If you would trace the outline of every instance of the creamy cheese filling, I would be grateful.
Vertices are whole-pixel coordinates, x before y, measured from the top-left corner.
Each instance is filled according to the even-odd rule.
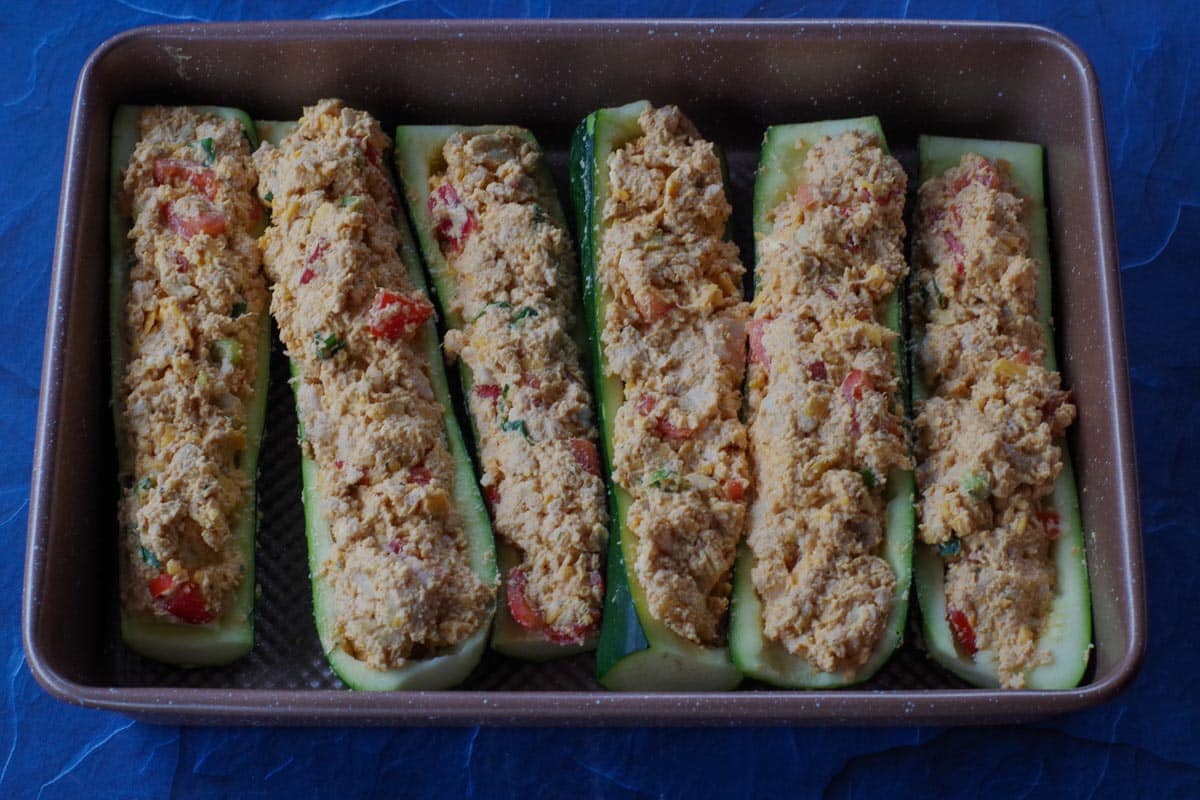
[[[825,672],[852,671],[867,661],[886,629],[896,588],[895,577],[882,555],[886,526],[886,488],[890,470],[909,468],[903,432],[893,331],[881,323],[894,290],[908,272],[903,256],[905,174],[897,161],[883,152],[874,136],[855,131],[825,138],[811,147],[804,161],[808,179],[772,211],[773,230],[760,242],[753,321],[749,324],[750,360],[748,388],[749,428],[755,488],[746,540],[755,556],[753,584],[764,605],[764,634]]]
[[[184,108],[149,108],[142,113],[140,137],[123,178],[124,199],[134,223],[128,235],[134,247],[122,328],[127,354],[123,379],[117,388],[123,410],[118,432],[130,457],[124,467],[119,513],[122,534],[122,600],[125,608],[191,624],[206,623],[224,614],[243,578],[246,565],[232,541],[238,521],[252,499],[253,485],[240,468],[247,441],[247,412],[258,372],[257,341],[268,298],[254,231],[263,214],[253,192],[257,177],[240,123]]]
[[[573,338],[578,287],[576,262],[567,231],[543,207],[537,176],[542,157],[540,150],[515,128],[487,132],[455,133],[443,146],[444,169],[431,177],[428,205],[455,288],[451,311],[464,321],[461,329],[447,331],[446,353],[464,360],[474,382],[468,398],[480,445],[484,487],[499,537],[517,550],[519,562],[506,577],[506,598],[514,620],[554,641],[577,644],[597,630],[603,599],[602,559],[607,537],[604,488],[596,445],[596,431],[578,345]]]
[[[917,350],[917,363],[932,396],[918,406],[916,423],[922,540],[938,546],[946,561],[945,589],[948,621],[959,649],[971,656],[980,648],[995,652],[1002,686],[1023,687],[1026,671],[1051,659],[1036,646],[1055,592],[1056,571],[1051,551],[1060,520],[1047,499],[1062,468],[1060,448],[1054,443],[1074,419],[1075,409],[1057,374],[1043,367],[1046,344],[1037,308],[1038,263],[1029,256],[1029,235],[1021,219],[1023,203],[1003,161],[995,164],[978,155],[966,154],[959,165],[922,185],[914,257],[918,269],[912,306],[925,335]]]
[[[608,160],[609,192],[603,211],[605,231],[599,257],[600,280],[606,299],[601,338],[606,371],[624,385],[624,399],[614,423],[614,480],[632,497],[625,525],[636,541],[636,559],[631,566],[644,589],[650,614],[678,635],[709,646],[724,641],[732,564],[744,521],[748,471],[745,429],[739,419],[744,363],[744,323],[748,312],[741,293],[742,268],[735,245],[723,239],[730,208],[724,193],[721,165],[713,148],[675,106],[645,111],[638,120],[644,135],[613,152]]]
[[[325,100],[305,110],[297,128],[277,148],[265,144],[255,156],[261,178],[259,193],[272,207],[271,226],[261,239],[265,269],[273,282],[272,311],[294,368],[304,452],[318,467],[322,514],[329,523],[333,544],[320,576],[332,585],[336,618],[333,634],[336,645],[376,669],[386,669],[445,650],[474,633],[485,620],[493,588],[483,584],[471,569],[464,523],[453,502],[454,470],[440,404],[433,393],[424,335],[433,307],[412,281],[398,253],[397,198],[382,161],[391,144],[371,115],[344,107],[339,100]]]

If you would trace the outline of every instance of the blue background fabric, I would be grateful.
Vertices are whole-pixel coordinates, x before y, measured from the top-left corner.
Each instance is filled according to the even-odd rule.
[[[1191,0],[1138,4],[1114,0],[697,0],[362,0],[226,3],[215,0],[99,0],[85,4],[50,0],[7,8],[0,36],[0,150],[5,199],[0,204],[0,249],[6,266],[0,289],[0,540],[9,556],[0,560],[0,797],[314,796],[403,795],[554,797],[822,796],[831,798],[916,796],[1200,797],[1200,697],[1193,680],[1200,658],[1196,609],[1200,607],[1200,493],[1190,484],[1200,437],[1200,348],[1196,347],[1200,237],[1200,74],[1195,37],[1200,16]],[[79,709],[53,700],[35,684],[24,661],[19,632],[19,603],[43,328],[70,99],[78,71],[93,48],[114,33],[142,24],[258,18],[487,17],[663,16],[957,18],[1030,22],[1055,28],[1078,42],[1096,65],[1106,111],[1135,409],[1149,598],[1150,638],[1145,664],[1133,685],[1115,700],[1092,710],[1027,726],[987,728],[734,729],[211,729],[145,725],[115,714]]]

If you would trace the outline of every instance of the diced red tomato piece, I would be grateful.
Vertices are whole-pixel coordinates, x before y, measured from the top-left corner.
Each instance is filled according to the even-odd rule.
[[[956,644],[963,652],[970,656],[974,656],[977,650],[976,634],[965,613],[958,609],[949,609],[947,613],[947,621]]]
[[[164,159],[156,159],[153,165],[153,177],[155,185],[166,185],[177,186],[181,184],[188,184],[211,200],[215,198],[216,188],[216,177],[214,171],[203,167],[195,162],[182,159]]]
[[[464,205],[452,184],[444,182],[429,196],[428,209],[433,219],[434,226],[440,239],[456,252],[461,252],[470,234],[479,227],[474,214]]]
[[[484,486],[483,489],[485,499],[490,508],[494,510],[498,505],[500,501],[500,494],[498,489],[495,485]]]
[[[178,272],[183,273],[188,272],[192,265],[190,261],[182,253],[178,252],[175,255],[175,262]]]
[[[856,368],[850,372],[841,384],[840,391],[845,401],[852,404],[862,399],[863,393],[874,388],[874,380],[872,376]]]
[[[818,204],[821,198],[819,192],[815,186],[806,183],[798,186],[794,194],[795,198],[802,208],[808,209]]]
[[[769,372],[770,370],[770,358],[765,349],[763,338],[766,327],[771,320],[767,319],[754,319],[746,324],[749,349],[749,362],[760,364]]]
[[[209,608],[207,602],[199,588],[188,580],[179,585],[168,597],[166,601],[166,610],[171,614],[186,623],[198,625],[210,622],[216,617]]]
[[[403,544],[399,538],[395,538],[389,542],[389,548],[393,554],[399,555],[403,549]]]
[[[477,397],[495,402],[501,396],[501,387],[494,384],[475,384],[472,390]]]
[[[950,211],[955,224],[959,228],[961,228],[963,224],[963,220],[960,209],[957,205],[952,205]]]
[[[511,616],[522,627],[528,630],[535,630],[541,628],[543,622],[540,616],[530,605],[526,596],[526,586],[527,580],[525,572],[519,568],[515,568],[510,571],[506,585],[506,599]]]
[[[310,268],[306,267],[302,272],[299,281],[300,285],[306,285],[314,279],[316,273]]]
[[[636,404],[636,411],[642,416],[648,416],[653,412],[657,402],[655,396],[644,392],[639,398]]]
[[[677,426],[670,422],[665,416],[656,420],[656,430],[659,436],[664,439],[674,441],[679,441],[688,439],[695,434],[695,429]]]
[[[1032,354],[1028,347],[1021,349],[1014,357],[1013,359],[1016,363],[1024,365],[1030,365],[1032,361]]]
[[[1061,519],[1059,514],[1056,510],[1050,509],[1044,509],[1037,512],[1037,516],[1042,525],[1048,539],[1053,540],[1057,540],[1061,533]]]
[[[740,478],[732,477],[725,480],[722,485],[723,492],[727,499],[732,502],[740,502],[744,499],[746,485]]]
[[[861,187],[859,191],[859,199],[863,202],[869,202],[872,198],[872,194],[870,190],[866,187]]]
[[[828,374],[826,364],[821,359],[808,364],[808,369],[810,376],[813,380],[818,380],[823,381],[828,380]]]
[[[597,625],[594,623],[590,625],[578,625],[563,629],[552,627],[544,628],[544,635],[548,641],[556,644],[565,645],[579,644],[586,640],[590,634],[595,632]]]
[[[163,572],[151,579],[148,584],[149,591],[152,598],[158,598],[169,591],[174,582],[173,578],[170,574]]]
[[[568,439],[567,444],[573,458],[580,467],[590,474],[598,476],[600,472],[600,461],[597,449],[594,443],[586,439],[580,438]]]
[[[368,318],[368,331],[375,337],[391,341],[407,335],[430,319],[433,314],[433,307],[425,297],[400,295],[385,289],[380,289]]]
[[[317,241],[306,260],[306,264],[311,264],[322,258],[328,252],[330,244],[328,240],[322,236]]]
[[[431,471],[423,464],[419,464],[409,468],[409,477],[411,481],[419,485],[425,485],[429,484],[432,478]]]
[[[212,236],[217,236],[226,232],[226,220],[223,214],[216,212],[201,212],[194,216],[183,216],[176,213],[172,203],[167,203],[162,206],[160,210],[161,219],[169,228],[189,240],[195,236],[202,233]]]

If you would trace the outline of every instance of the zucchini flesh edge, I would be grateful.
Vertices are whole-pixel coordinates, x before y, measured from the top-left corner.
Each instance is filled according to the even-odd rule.
[[[914,525],[914,477],[910,470],[893,469],[888,474],[885,536],[882,554],[895,576],[895,592],[885,630],[865,663],[850,673],[828,673],[815,668],[807,659],[791,654],[782,644],[768,640],[764,635],[762,603],[751,581],[755,557],[745,542],[740,548],[735,572],[730,630],[732,659],[747,676],[775,685],[794,688],[829,689],[855,684],[871,678],[902,642],[910,595]],[[806,177],[804,162],[810,146],[825,136],[860,129],[877,135],[885,153],[888,149],[882,128],[876,116],[854,119],[770,127],[765,135],[754,198],[754,227],[756,242],[771,232],[770,214]],[[898,287],[886,304],[886,325],[900,335],[902,288]],[[898,335],[895,346],[897,370],[904,396],[905,364],[903,338]]]
[[[1060,534],[1052,553],[1056,568],[1056,593],[1038,641],[1038,649],[1050,652],[1052,662],[1026,672],[1026,686],[1031,689],[1068,689],[1079,685],[1090,658],[1092,625],[1089,581],[1077,489],[1066,439],[1059,441],[1064,466],[1053,487],[1053,504],[1060,516]],[[924,136],[919,137],[920,181],[936,177],[957,164],[964,153],[974,152],[993,160],[1004,159],[1011,164],[1014,181],[1025,200],[1024,221],[1029,231],[1031,255],[1041,263],[1038,285],[1039,317],[1046,341],[1045,368],[1057,370],[1052,317],[1051,264],[1043,179],[1043,149],[1037,144]],[[973,658],[957,652],[946,618],[943,563],[934,546],[918,544],[914,556],[915,582],[922,618],[925,647],[935,660],[957,676],[976,686],[994,688],[1000,685],[994,654],[981,650]],[[914,354],[913,373],[914,402],[930,396]],[[920,340],[921,331],[913,330],[914,343]]]
[[[451,311],[452,300],[457,290],[455,279],[441,250],[427,205],[430,177],[444,165],[443,150],[446,140],[455,133],[486,133],[508,128],[538,147],[536,140],[529,131],[511,126],[402,126],[396,128],[395,162],[409,214],[443,320],[448,328],[461,329],[465,322]],[[514,620],[509,610],[505,595],[506,575],[520,560],[516,548],[497,536],[496,543],[501,579],[498,589],[496,614],[491,643],[492,648],[508,656],[528,661],[545,661],[595,650],[596,638],[592,637],[579,644],[557,644],[547,639],[541,632],[527,630]],[[537,177],[541,206],[565,228],[566,222],[550,172],[543,158]],[[477,449],[480,442],[479,430],[468,401],[473,382],[470,368],[459,358],[457,365],[465,413],[469,420]],[[582,315],[577,314],[577,329],[572,333],[582,355],[587,351]],[[478,469],[482,473],[482,462],[477,462]]]
[[[253,618],[255,585],[254,554],[257,529],[257,498],[254,490],[233,526],[232,546],[242,555],[245,571],[232,603],[218,619],[203,625],[170,622],[158,617],[120,609],[121,629],[124,643],[136,652],[158,661],[190,667],[226,665],[253,649]],[[126,446],[123,421],[124,404],[119,389],[123,381],[127,358],[122,323],[133,255],[128,236],[132,220],[122,212],[123,175],[140,137],[141,106],[118,106],[113,119],[110,155],[109,240],[110,258],[109,321],[112,405],[120,474],[124,473],[132,458]],[[270,322],[268,313],[263,313],[256,348],[257,366],[253,399],[247,410],[246,446],[240,468],[254,486],[256,482],[265,416],[270,357]],[[191,106],[193,110],[239,121],[253,151],[259,141],[254,122],[241,110],[210,106]]]
[[[332,544],[328,522],[320,510],[321,490],[317,464],[301,452],[301,468],[309,566],[312,582],[314,617],[323,650],[334,672],[352,689],[373,691],[446,689],[461,683],[477,665],[485,649],[494,609],[492,605],[477,631],[442,654],[427,659],[413,660],[396,669],[376,670],[333,644],[332,633],[336,618],[332,586],[318,576]],[[489,519],[481,497],[470,458],[453,410],[435,324],[431,319],[424,327],[425,349],[429,360],[431,384],[442,409],[448,443],[455,466],[454,500],[464,520],[472,569],[487,586],[496,584],[496,558]],[[396,224],[400,234],[400,255],[415,286],[428,293],[408,224],[399,217]],[[258,122],[264,140],[277,145],[297,124],[293,122]],[[294,360],[291,366],[293,390],[297,388],[301,376]],[[302,423],[298,423],[300,438],[304,436]]]
[[[742,677],[729,658],[728,648],[703,647],[677,635],[649,614],[644,590],[632,568],[636,547],[624,524],[630,500],[628,494],[612,480],[612,449],[614,417],[624,398],[620,380],[605,374],[601,335],[606,299],[597,273],[604,201],[607,195],[607,165],[609,153],[642,133],[637,119],[650,103],[642,101],[624,106],[596,111],[583,120],[573,136],[570,158],[571,185],[580,242],[580,261],[583,273],[585,314],[591,330],[592,359],[601,433],[601,449],[608,478],[610,526],[605,607],[597,653],[597,671],[600,682],[610,689],[637,691],[696,691],[732,689]]]

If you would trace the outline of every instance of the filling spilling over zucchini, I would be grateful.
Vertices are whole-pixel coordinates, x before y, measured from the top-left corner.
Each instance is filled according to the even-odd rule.
[[[1064,434],[1076,411],[1057,374],[1051,318],[1051,275],[1040,145],[921,136],[919,144],[922,182],[913,251],[915,274],[910,297],[914,327],[914,409],[921,524],[914,568],[927,648],[934,658],[961,678],[981,687],[1065,689],[1078,684],[1089,659],[1091,627],[1088,580],[1077,496]]]
[[[643,102],[591,113],[577,129],[572,143],[571,178],[580,234],[586,309],[592,336],[604,455],[610,479],[610,536],[607,595],[597,656],[598,679],[609,688],[624,690],[715,690],[733,688],[741,679],[724,645],[731,570],[744,518],[748,472],[745,431],[738,417],[744,368],[744,302],[741,295],[742,268],[734,245],[723,238],[729,214],[719,156],[674,106],[655,109]]]
[[[602,560],[607,537],[605,503],[590,395],[582,364],[587,342],[579,301],[577,264],[552,179],[537,141],[527,130],[508,126],[400,126],[396,133],[396,162],[418,238],[447,326],[446,353],[456,360],[472,424],[498,544],[502,581],[492,645],[497,651],[520,658],[543,661],[595,648],[603,600]]]
[[[208,107],[145,108],[125,105],[117,110],[112,127],[110,221],[110,328],[113,404],[121,494],[119,508],[122,636],[131,649],[157,660],[188,666],[225,665],[253,647],[255,488],[267,390],[270,333],[267,292],[257,242],[263,212],[254,194],[256,178],[250,154],[258,139],[253,122],[239,110]]]
[[[913,528],[913,479],[903,423],[900,288],[908,270],[903,256],[905,176],[900,164],[888,155],[878,119],[870,118],[771,127],[766,134],[755,192],[754,226],[757,251],[753,319],[748,326],[747,417],[755,485],[746,534],[736,570],[730,641],[733,660],[749,676],[780,686],[831,688],[866,680],[884,663],[901,641],[908,606]]]
[[[264,265],[273,283],[272,309],[291,362],[302,440],[302,475],[316,622],[322,645],[335,672],[353,689],[443,689],[463,681],[481,658],[493,614],[496,566],[489,521],[450,400],[430,304],[419,262],[383,157],[391,143],[372,117],[327,99],[306,110],[298,124],[262,124],[272,143],[256,153],[262,199],[272,207],[271,225],[264,237]]]

